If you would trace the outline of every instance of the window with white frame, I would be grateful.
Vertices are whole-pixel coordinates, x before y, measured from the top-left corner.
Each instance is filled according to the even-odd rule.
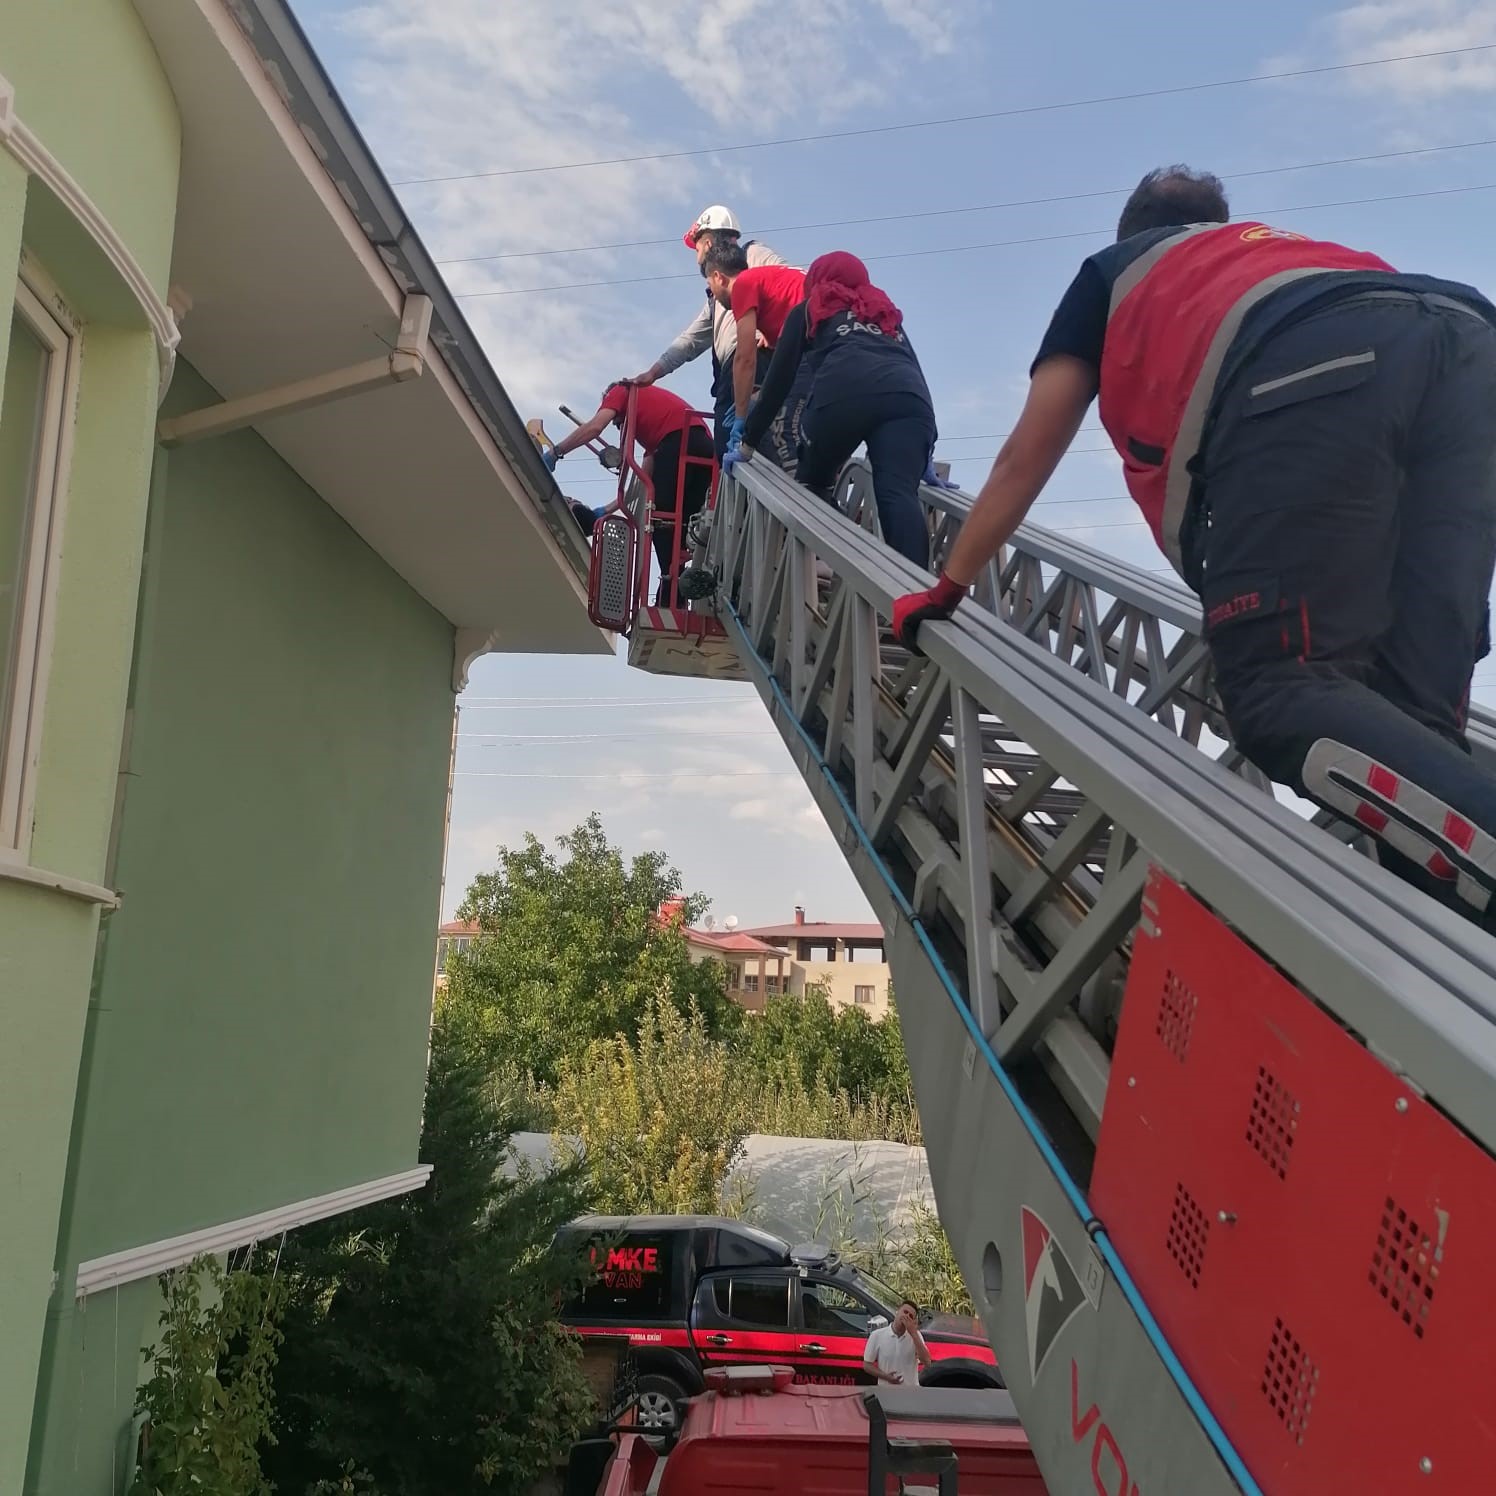
[[[26,276],[17,282],[0,393],[0,852],[27,852],[29,838],[34,771],[38,747],[60,533],[60,500],[64,490],[76,362],[76,336],[46,304]]]

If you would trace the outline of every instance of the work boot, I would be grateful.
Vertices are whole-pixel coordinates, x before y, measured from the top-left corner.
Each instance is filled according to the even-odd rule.
[[[1488,929],[1496,918],[1496,839],[1431,793],[1362,752],[1330,739],[1319,739],[1308,753],[1301,773],[1305,789],[1316,800],[1374,837],[1392,856],[1384,859],[1388,867],[1445,903],[1462,909]]]

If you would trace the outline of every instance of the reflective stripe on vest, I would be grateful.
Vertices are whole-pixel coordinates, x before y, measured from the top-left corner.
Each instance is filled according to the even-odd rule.
[[[1178,536],[1193,482],[1188,466],[1199,450],[1205,422],[1227,354],[1249,312],[1273,292],[1304,277],[1344,271],[1393,271],[1378,257],[1328,242],[1315,241],[1258,223],[1193,225],[1151,246],[1118,276],[1112,291],[1100,379],[1100,417],[1123,462],[1128,489],[1173,568],[1184,574]]]

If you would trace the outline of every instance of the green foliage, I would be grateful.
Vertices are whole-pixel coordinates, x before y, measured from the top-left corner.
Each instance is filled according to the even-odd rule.
[[[551,1252],[554,1231],[585,1208],[577,1171],[503,1178],[512,1129],[495,1104],[484,1057],[472,1044],[474,1026],[450,991],[443,995],[434,1026],[421,1158],[434,1166],[427,1189],[302,1232],[288,1247],[281,1271],[290,1284],[285,1343],[276,1380],[279,1446],[266,1454],[267,1470],[283,1492],[359,1493],[368,1496],[463,1496],[487,1489],[523,1491],[565,1450],[594,1414],[577,1341],[555,1321],[556,1304],[583,1279],[584,1267]]]
[[[776,1136],[860,1141],[887,1140],[918,1146],[923,1142],[917,1113],[909,1102],[898,1100],[886,1101],[877,1096],[860,1101],[844,1090],[833,1090],[823,1079],[807,1089],[796,1074],[780,1082],[746,1082],[753,1132]]]
[[[683,896],[680,876],[661,853],[650,853],[626,862],[620,850],[609,844],[596,813],[558,841],[559,856],[530,835],[520,849],[501,849],[498,869],[475,879],[459,912],[480,924],[484,937],[449,963],[448,988],[470,1014],[494,1067],[518,1058],[537,1081],[554,1085],[564,1057],[579,1057],[594,1040],[636,1034],[651,1003],[667,1002],[685,1014],[694,1004],[712,1034],[730,1033],[742,1022],[741,1010],[727,998],[721,967],[715,963],[692,964],[681,930],[657,918],[661,904]],[[703,901],[695,895],[683,897],[686,921],[702,913]]]
[[[898,1274],[902,1289],[924,1308],[959,1314],[974,1314],[974,1304],[947,1236],[934,1209],[927,1204],[919,1203],[913,1206],[909,1228],[896,1245],[896,1260],[891,1270]]]
[[[878,1138],[917,1143],[921,1137],[896,1009],[877,1024],[857,1007],[834,1009],[819,989],[801,996],[770,996],[762,1012],[749,1018],[734,1041],[735,1051],[754,1088],[755,1131],[791,1136],[837,1137],[855,1140]]]
[[[694,1009],[684,1017],[667,1002],[657,1001],[647,1010],[634,1043],[623,1037],[594,1041],[580,1060],[563,1060],[554,1104],[560,1152],[574,1151],[586,1171],[596,1208],[619,1213],[709,1213],[717,1209],[725,1179],[751,1128],[746,1094],[728,1045],[710,1035],[702,1015]]]
[[[555,1097],[553,1088],[532,1075],[519,1059],[507,1058],[495,1062],[489,1061],[488,1083],[494,1106],[508,1121],[513,1130],[528,1132],[552,1132],[555,1125]]]
[[[246,1272],[225,1273],[216,1260],[205,1257],[163,1279],[164,1300],[159,1343],[145,1350],[153,1371],[138,1393],[136,1410],[148,1419],[141,1458],[131,1489],[131,1496],[265,1496],[271,1490],[262,1473],[258,1445],[271,1435],[272,1371],[282,1337],[278,1325],[285,1290],[277,1278]]]
[[[377,1496],[377,1489],[367,1471],[358,1470],[354,1461],[346,1461],[336,1477],[331,1479],[320,1479],[307,1488],[307,1496]]]

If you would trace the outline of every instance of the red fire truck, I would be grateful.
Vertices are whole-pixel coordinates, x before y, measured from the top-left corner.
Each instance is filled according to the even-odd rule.
[[[868,1496],[868,1492],[933,1491],[949,1496],[1045,1496],[1046,1487],[1006,1391],[916,1387],[838,1388],[796,1384],[790,1367],[743,1366],[707,1372],[708,1391],[689,1403],[679,1439],[665,1456],[645,1436],[627,1430],[577,1446],[568,1473],[566,1496],[701,1496]]]

